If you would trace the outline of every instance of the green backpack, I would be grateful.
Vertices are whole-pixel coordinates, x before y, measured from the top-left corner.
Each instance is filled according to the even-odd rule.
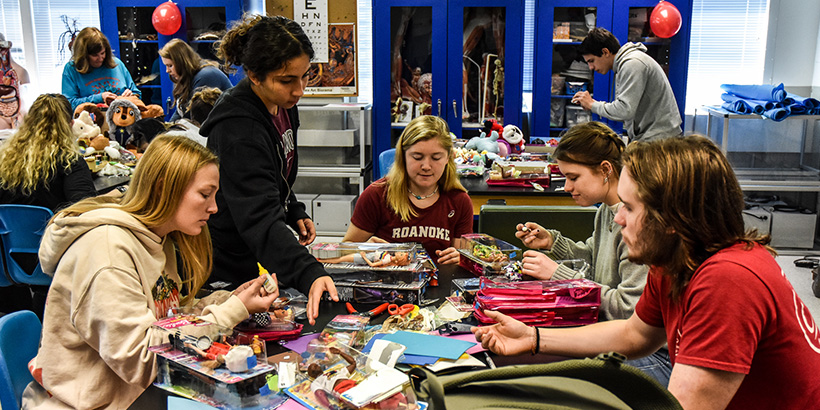
[[[625,357],[617,353],[608,353],[594,358],[566,360],[554,363],[510,366],[438,376],[423,368],[415,368],[409,373],[418,399],[427,402],[430,410],[457,409],[650,409],[654,410],[683,409],[670,392],[653,379],[634,367],[624,364]]]

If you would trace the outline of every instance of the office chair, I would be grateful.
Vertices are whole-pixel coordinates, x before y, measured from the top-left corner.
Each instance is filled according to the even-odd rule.
[[[0,238],[3,248],[3,257],[10,279],[17,283],[46,286],[50,285],[52,278],[42,272],[38,257],[40,242],[46,226],[53,214],[48,208],[28,205],[0,205]]]
[[[28,369],[28,363],[36,355],[38,350],[42,327],[37,315],[30,311],[19,311],[0,317],[0,406],[5,409],[21,409],[21,401],[23,392],[28,384],[34,380]]]

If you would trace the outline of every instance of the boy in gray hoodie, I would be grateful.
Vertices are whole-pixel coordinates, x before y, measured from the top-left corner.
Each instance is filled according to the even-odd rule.
[[[612,70],[615,74],[615,99],[611,102],[595,101],[587,91],[576,93],[571,102],[580,104],[584,109],[603,117],[616,121],[622,121],[631,141],[680,136],[682,119],[671,86],[666,75],[658,63],[646,53],[647,48],[643,44],[630,42],[621,46],[617,38],[608,30],[601,28],[592,29],[579,47],[579,52],[591,69],[603,75]]]

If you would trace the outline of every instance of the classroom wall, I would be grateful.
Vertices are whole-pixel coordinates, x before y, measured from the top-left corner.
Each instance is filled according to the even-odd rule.
[[[816,2],[801,0],[771,0],[766,62],[766,67],[764,71],[764,83],[778,84],[783,82],[789,91],[799,95],[807,96],[811,95],[817,98],[820,94],[813,93],[814,89],[820,91],[820,52],[818,52],[818,38],[820,38],[820,9]]]

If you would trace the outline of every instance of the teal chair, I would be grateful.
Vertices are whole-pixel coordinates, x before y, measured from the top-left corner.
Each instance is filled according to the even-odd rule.
[[[14,282],[23,284],[47,286],[51,283],[51,277],[43,273],[39,263],[38,254],[41,239],[45,228],[53,213],[47,208],[28,205],[10,205],[0,205],[0,237],[3,249],[3,257],[9,276]]]
[[[4,409],[21,409],[22,394],[26,387],[33,379],[28,369],[28,362],[36,355],[38,350],[42,327],[37,315],[30,311],[19,311],[0,317],[0,406]]]
[[[380,175],[376,179],[384,177],[389,171],[395,159],[395,148],[391,148],[380,153],[379,158],[379,167]]]
[[[3,261],[3,257],[4,253],[1,240],[0,243],[0,287],[5,287],[13,285],[13,281],[9,278],[8,273],[5,267],[5,263]]]

